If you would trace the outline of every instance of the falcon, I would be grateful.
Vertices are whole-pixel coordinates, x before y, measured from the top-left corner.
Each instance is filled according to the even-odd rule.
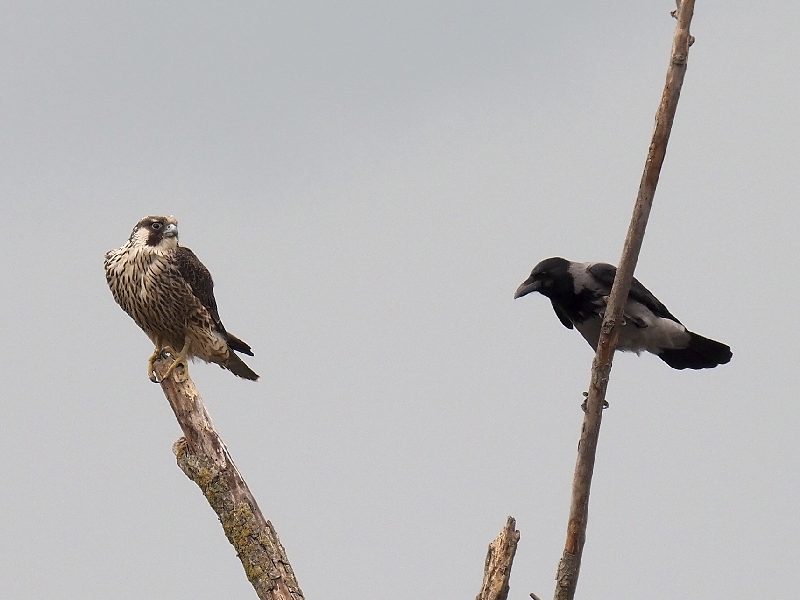
[[[623,311],[623,321],[619,331],[618,350],[640,353],[644,351],[654,354],[674,369],[702,369],[728,363],[733,356],[729,346],[691,332],[646,288],[634,278]],[[597,345],[605,309],[616,274],[616,267],[605,263],[579,263],[556,257],[543,260],[535,266],[530,275],[517,289],[514,298],[518,298],[537,291],[549,299],[560,322],[569,329],[576,328],[594,350]]]
[[[190,249],[179,245],[177,221],[174,216],[146,216],[137,223],[125,245],[105,253],[105,271],[108,284],[115,300],[147,335],[156,347],[147,362],[147,375],[153,382],[160,382],[153,368],[156,358],[167,352],[174,360],[162,378],[166,379],[177,367],[182,366],[184,377],[188,372],[188,358],[197,358],[210,363],[215,363],[239,377],[255,381],[259,376],[247,366],[234,351],[253,356],[250,346],[226,330],[221,321],[213,292],[213,280],[208,270]]]

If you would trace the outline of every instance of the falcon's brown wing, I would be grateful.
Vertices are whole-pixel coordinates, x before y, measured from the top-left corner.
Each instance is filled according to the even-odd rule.
[[[216,326],[225,336],[229,346],[233,350],[253,356],[250,346],[235,336],[227,332],[220,319],[215,298],[213,292],[213,281],[209,271],[189,248],[179,246],[176,252],[176,261],[180,274],[190,286],[194,294],[211,315]]]
[[[189,248],[179,246],[175,255],[178,268],[182,277],[190,286],[194,294],[201,303],[209,312],[218,328],[224,332],[224,327],[221,322],[213,292],[213,280],[209,271]]]

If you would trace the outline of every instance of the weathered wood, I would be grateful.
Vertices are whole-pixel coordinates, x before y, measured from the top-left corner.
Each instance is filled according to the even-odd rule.
[[[279,538],[271,523],[264,518],[256,501],[234,463],[224,443],[215,430],[212,421],[192,380],[179,370],[161,382],[161,386],[183,432],[183,436],[172,445],[178,465],[188,477],[198,485],[219,518],[228,539],[234,547],[247,576],[261,600],[303,600],[303,595]],[[155,370],[161,380],[172,359],[161,358],[155,362]]]
[[[574,598],[585,539],[588,516],[588,503],[604,402],[618,334],[616,324],[620,322],[629,291],[665,155],[687,65],[689,47],[694,40],[688,33],[694,9],[694,0],[683,0],[674,15],[678,21],[673,41],[671,58],[661,99],[656,115],[655,125],[637,197],[617,273],[610,295],[592,368],[591,377],[573,481],[571,502],[565,546],[556,576],[555,600],[570,600]]]
[[[509,515],[505,526],[496,538],[490,543],[485,562],[484,576],[480,591],[475,600],[506,600],[509,592],[509,580],[514,557],[520,537],[520,532],[515,529],[515,519]]]

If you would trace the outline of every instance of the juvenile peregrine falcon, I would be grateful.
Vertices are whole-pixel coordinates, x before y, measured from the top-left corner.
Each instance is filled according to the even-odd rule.
[[[255,381],[259,378],[233,351],[253,356],[250,346],[225,330],[219,316],[213,292],[213,282],[210,273],[191,250],[178,244],[177,219],[173,216],[147,216],[136,224],[126,244],[105,254],[105,271],[108,284],[116,301],[148,336],[155,346],[147,365],[148,378],[158,383],[153,363],[166,350],[174,359],[164,378],[180,365],[188,372],[187,359],[196,357],[219,365],[240,377]]]

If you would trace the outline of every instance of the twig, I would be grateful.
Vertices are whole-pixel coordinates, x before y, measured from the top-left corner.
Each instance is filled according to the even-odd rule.
[[[248,487],[236,467],[225,445],[215,430],[198,392],[190,377],[179,383],[173,374],[160,384],[185,436],[175,442],[173,449],[179,466],[187,476],[199,486],[219,518],[228,539],[235,549],[249,580],[261,600],[303,600],[303,595],[279,538],[271,523],[265,519]],[[161,379],[172,359],[161,359],[156,362],[155,369]]]
[[[497,537],[490,543],[485,562],[484,577],[480,591],[475,600],[506,600],[509,592],[509,580],[514,557],[520,537],[520,532],[515,529],[515,519],[509,516],[505,525]]]
[[[620,321],[628,295],[665,154],[686,69],[690,42],[689,28],[694,8],[694,0],[684,0],[680,3],[676,17],[678,21],[673,40],[672,53],[660,104],[656,115],[655,126],[638,193],[617,273],[610,295],[592,368],[590,383],[573,482],[572,496],[565,547],[558,566],[554,599],[559,600],[573,600],[579,573],[588,517],[588,502],[604,401],[618,335],[616,324]]]

